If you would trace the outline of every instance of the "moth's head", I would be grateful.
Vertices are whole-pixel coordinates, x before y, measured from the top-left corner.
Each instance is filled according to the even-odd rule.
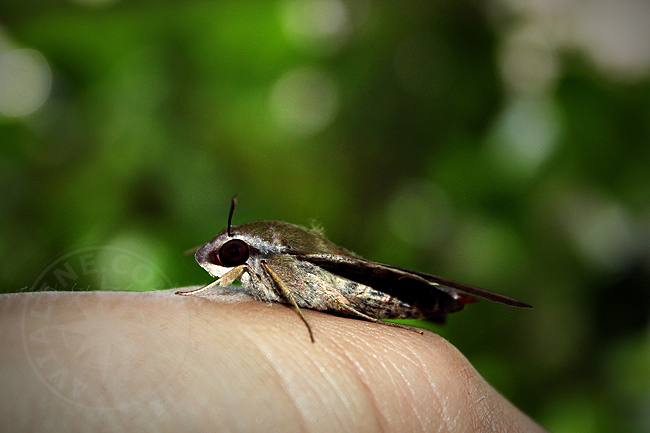
[[[272,243],[273,226],[278,223],[274,221],[266,221],[244,224],[233,227],[231,225],[233,212],[236,204],[236,195],[232,199],[227,228],[223,230],[213,239],[198,249],[195,254],[195,258],[198,264],[215,277],[220,277],[233,268],[246,263],[250,265],[271,253],[277,253],[282,246]]]
[[[195,252],[195,256],[196,262],[213,276],[220,277],[233,267],[238,266],[247,262],[250,256],[251,248],[246,240],[239,237],[233,237],[225,233],[221,233],[211,241],[205,244]]]
[[[245,263],[256,269],[260,260],[270,259],[275,255],[284,253],[291,250],[302,251],[313,250],[315,245],[329,245],[329,242],[313,231],[291,224],[278,221],[259,221],[242,224],[222,230],[216,237],[198,249],[195,254],[196,262],[213,276],[220,277],[234,267],[241,265]]]
[[[195,259],[199,265],[208,271],[212,276],[219,277],[226,273],[229,269],[246,263],[250,256],[250,251],[249,240],[233,236],[231,225],[232,217],[236,203],[236,196],[233,196],[230,209],[227,228],[221,232],[211,241],[205,244],[195,252]]]
[[[308,229],[295,225],[278,221],[261,221],[242,224],[238,226],[231,226],[232,217],[236,201],[233,196],[229,215],[227,228],[223,230],[213,239],[198,249],[195,254],[195,258],[198,264],[215,277],[220,277],[233,268],[246,263],[256,269],[261,259],[269,259],[274,255],[290,251],[332,253],[349,253],[325,239],[319,231]]]

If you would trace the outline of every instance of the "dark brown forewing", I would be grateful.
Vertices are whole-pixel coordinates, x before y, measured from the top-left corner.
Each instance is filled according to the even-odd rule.
[[[452,281],[431,275],[398,267],[375,262],[358,257],[339,254],[332,254],[310,253],[295,251],[289,251],[289,253],[319,266],[333,273],[384,292],[401,299],[405,298],[412,302],[421,300],[425,303],[429,293],[433,290],[440,290],[453,295],[449,288],[455,289],[493,301],[520,308],[532,308],[531,305],[506,296],[475,287]]]

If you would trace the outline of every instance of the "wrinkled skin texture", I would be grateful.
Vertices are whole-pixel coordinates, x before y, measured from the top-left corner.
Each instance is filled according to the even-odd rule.
[[[0,399],[0,423],[3,431],[218,431],[319,432],[332,431],[543,432],[541,428],[486,383],[461,353],[438,335],[428,332],[423,335],[403,329],[306,310],[304,314],[314,330],[315,344],[311,342],[295,311],[286,305],[259,303],[233,287],[210,290],[200,296],[178,297],[174,290],[140,293],[118,292],[49,292],[0,295]]]

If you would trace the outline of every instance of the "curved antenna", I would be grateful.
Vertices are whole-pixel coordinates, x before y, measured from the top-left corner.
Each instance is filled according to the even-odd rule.
[[[228,236],[231,236],[231,224],[232,218],[236,204],[237,194],[236,194],[232,197],[231,204],[231,205],[228,218],[227,228],[227,232]]]

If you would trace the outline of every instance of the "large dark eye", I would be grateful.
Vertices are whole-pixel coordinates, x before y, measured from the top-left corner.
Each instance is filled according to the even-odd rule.
[[[234,267],[243,264],[249,258],[249,248],[246,243],[238,239],[234,239],[227,242],[220,247],[218,254],[218,258],[222,265],[226,267]]]

